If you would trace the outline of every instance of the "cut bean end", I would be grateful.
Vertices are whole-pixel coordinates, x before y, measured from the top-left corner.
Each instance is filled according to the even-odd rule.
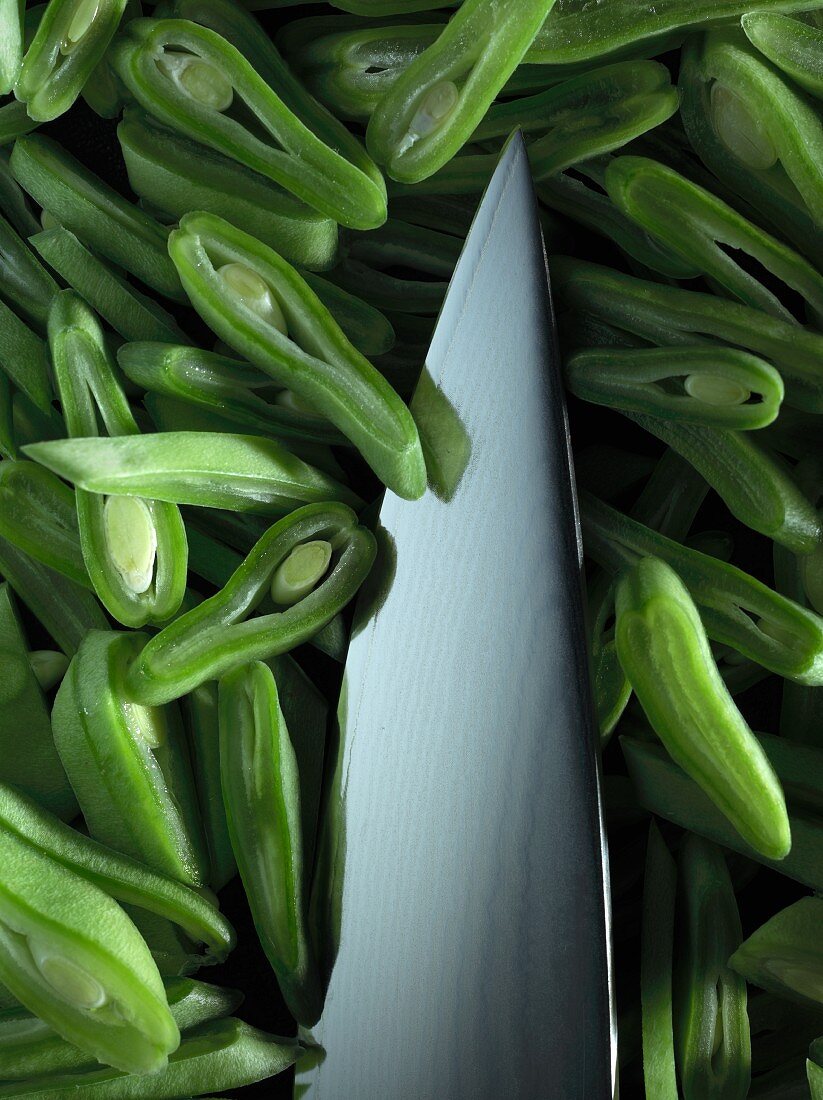
[[[280,606],[292,606],[311,592],[326,572],[330,563],[332,550],[330,543],[322,539],[298,545],[280,565],[275,572],[272,582],[271,592],[273,601]]]
[[[50,950],[33,941],[29,941],[31,956],[40,974],[50,987],[64,1000],[82,1009],[89,1010],[98,1009],[105,1005],[108,999],[104,988],[94,977],[75,962],[63,956],[53,954]]]
[[[705,404],[720,407],[742,405],[751,398],[751,392],[739,383],[722,377],[702,374],[696,374],[686,377],[684,384],[684,389],[688,395]]]
[[[407,131],[399,146],[398,153],[403,154],[419,140],[428,136],[438,130],[453,111],[459,100],[459,90],[452,81],[443,81],[434,85],[425,95],[417,108]]]
[[[716,134],[728,151],[740,162],[751,169],[765,170],[773,166],[778,160],[778,154],[772,141],[760,122],[753,116],[748,107],[736,93],[719,83],[715,83],[711,90],[711,117]]]
[[[166,50],[157,61],[158,68],[183,94],[199,104],[219,112],[224,112],[232,105],[234,93],[233,85],[217,67],[206,61],[193,55]]]
[[[90,30],[97,16],[99,9],[99,0],[80,0],[76,7],[73,16],[60,47],[62,54],[67,54],[77,47]]]
[[[235,262],[224,265],[217,270],[225,283],[241,300],[243,304],[263,320],[285,335],[288,335],[288,327],[280,305],[270,286],[252,269],[244,264]]]
[[[113,565],[130,591],[135,594],[140,594],[148,590],[153,580],[157,545],[157,536],[151,513],[145,502],[139,498],[113,496],[107,498],[104,508],[104,523],[106,544]]]

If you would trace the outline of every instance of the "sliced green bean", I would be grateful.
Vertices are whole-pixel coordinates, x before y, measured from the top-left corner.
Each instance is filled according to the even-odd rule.
[[[169,1100],[203,1095],[205,1090],[216,1093],[264,1080],[286,1070],[298,1058],[301,1048],[296,1040],[271,1036],[233,1018],[202,1025],[188,1032],[175,1052],[169,1057],[168,1065],[150,1077],[126,1076],[113,1070],[100,1068],[79,1074],[51,1075],[0,1085],[0,1096],[29,1096],[44,1100],[58,1100],[80,1094],[91,1100],[155,1100],[159,1097]]]
[[[33,40],[26,53],[15,84],[15,95],[26,104],[28,114],[37,121],[44,122],[57,118],[71,107],[101,60],[120,23],[127,0],[49,0]]]
[[[29,133],[38,127],[38,123],[30,118],[26,110],[26,104],[14,100],[0,106],[0,147],[12,144],[19,137]],[[10,8],[16,0],[3,0]]]
[[[388,351],[394,346],[396,338],[392,324],[379,308],[380,302],[375,300],[368,285],[355,285],[348,289],[329,280],[336,277],[334,272],[326,272],[323,277],[305,270],[302,277],[328,310],[352,345],[364,356],[378,356]]]
[[[150,116],[135,108],[127,108],[117,132],[132,188],[141,198],[176,219],[193,210],[200,210],[221,215],[242,230],[252,233],[291,262],[311,269],[322,270],[331,266],[336,256],[338,232],[337,225],[331,218],[323,216],[269,180],[207,147],[159,126]]]
[[[727,645],[766,668],[787,678],[812,685],[823,685],[823,619],[795,602],[780,595],[737,567],[683,546],[624,515],[584,491],[580,496],[581,520],[587,553],[602,566],[616,573],[645,556],[659,557],[676,571],[698,605],[703,623],[710,638]]]
[[[30,239],[31,245],[64,282],[73,289],[125,340],[153,340],[182,343],[187,339],[172,316],[155,301],[141,293],[85,247],[73,233],[61,226],[56,226],[33,235]]]
[[[804,1069],[804,1060],[811,1042],[823,1032],[823,1012],[819,1006],[802,1004],[771,993],[764,992],[749,997],[748,1011],[753,1042],[752,1055],[753,1087],[758,1085],[763,1075],[769,1071],[778,1069],[789,1059]]]
[[[783,791],[765,755],[721,681],[700,617],[688,591],[671,568],[657,558],[643,558],[621,577],[616,590],[617,621],[615,636],[618,658],[651,724],[675,761],[701,786],[750,844],[769,858],[782,859],[792,846]]]
[[[27,238],[40,230],[40,224],[30,210],[24,193],[12,175],[9,165],[9,152],[0,148],[0,211],[22,238]]]
[[[39,686],[43,692],[47,692],[59,684],[68,668],[69,660],[66,655],[58,651],[50,650],[35,650],[28,654],[30,665]]]
[[[22,0],[2,0],[0,7],[0,95],[6,95],[12,90],[22,62],[24,46],[24,15],[25,7]]]
[[[201,815],[209,854],[210,868],[209,882],[213,889],[220,890],[234,877],[237,869],[224,808],[220,775],[220,757],[217,683],[206,682],[195,689],[182,700]]]
[[[344,505],[310,505],[293,512],[270,528],[259,540],[223,590],[169,625],[149,642],[129,672],[127,688],[133,698],[146,706],[174,699],[248,661],[266,659],[294,648],[320,630],[351,600],[370,569],[375,555],[375,538]],[[333,554],[329,571],[311,592],[289,608],[245,621],[269,591],[275,574],[301,544],[319,540],[331,543]]]
[[[733,348],[698,345],[694,347],[624,349],[607,347],[587,349],[574,354],[565,365],[564,371],[567,387],[579,398],[618,409],[710,427],[743,430],[760,428],[774,421],[778,414],[784,391],[781,377],[771,365],[760,358]]]
[[[141,19],[131,22],[113,47],[112,60],[117,73],[140,105],[162,123],[264,175],[336,221],[357,228],[372,228],[385,220],[385,191],[378,172],[364,154],[353,161],[349,149],[339,152],[306,126],[255,70],[241,52],[214,31],[182,19],[156,20]],[[243,121],[242,106],[256,117],[255,129]]]
[[[426,178],[447,163],[467,141],[525,54],[555,0],[502,0],[498,4],[482,0],[465,0],[434,42],[410,63],[381,98],[369,122],[366,138],[368,149],[392,178],[410,184]]]
[[[185,591],[187,551],[185,529],[177,507],[154,499],[108,497],[79,490],[75,495],[80,541],[85,565],[97,595],[110,613],[122,624],[138,628],[149,621],[165,621],[178,611]],[[126,398],[119,385],[114,364],[95,315],[74,292],[66,290],[57,295],[49,317],[49,339],[54,372],[70,437],[96,437],[101,425],[117,438],[135,439],[138,430]]]
[[[788,16],[769,12],[748,12],[743,15],[741,22],[744,32],[755,47],[797,84],[818,98],[823,98],[823,30]]]
[[[223,794],[232,846],[260,940],[292,1014],[304,1026],[311,1026],[319,1017],[322,1005],[319,977],[306,927],[306,902],[299,773],[297,760],[280,706],[274,676],[267,665],[256,662],[225,674],[219,686],[220,762]]]
[[[425,489],[425,468],[419,438],[411,414],[379,372],[354,349],[326,309],[298,273],[271,249],[212,215],[186,215],[170,239],[170,250],[195,308],[222,340],[326,417],[352,441],[383,482],[400,495],[415,500]]]
[[[580,311],[662,346],[693,345],[718,340],[749,351],[773,362],[783,377],[786,388],[786,401],[808,411],[823,411],[823,377],[818,366],[823,352],[823,336],[739,303],[697,291],[657,284],[577,259],[559,257],[552,260],[553,287],[559,300],[566,308]]]
[[[438,313],[444,299],[448,284],[446,280],[417,280],[390,274],[355,259],[346,258],[328,274],[327,278],[334,281],[342,288],[364,294],[383,311],[393,311],[434,316]],[[383,348],[384,353],[391,349]]]
[[[643,898],[641,977],[643,1064],[646,1100],[678,1100],[674,1047],[672,987],[676,882],[676,866],[656,826],[653,822],[649,831]]]
[[[12,171],[20,184],[58,223],[75,234],[82,243],[132,274],[161,294],[174,299],[186,300],[175,270],[167,253],[168,230],[91,173],[52,140],[38,134],[21,138],[16,142],[11,158]]]
[[[3,266],[0,281],[0,290],[8,302],[43,331],[51,302],[58,289],[57,285],[13,227],[0,215],[0,251],[3,257]]]
[[[781,911],[754,931],[735,951],[730,960],[729,965],[748,982],[784,996],[806,1000],[819,1004],[823,1002],[823,958],[820,947],[823,924],[823,899],[816,897],[806,897]]]
[[[27,395],[38,408],[45,411],[49,409],[52,396],[52,388],[44,342],[10,309],[0,300],[0,368],[17,388]]]
[[[684,1100],[744,1100],[748,1093],[751,1075],[751,1041],[747,1011],[746,983],[729,967],[728,958],[742,940],[741,922],[731,880],[723,853],[701,837],[690,834],[684,840],[680,862],[683,938],[680,957],[681,975],[677,1012],[679,1037],[678,1062]]]
[[[818,1039],[812,1043],[806,1064],[808,1079],[808,1085],[811,1092],[811,1100],[823,1100],[823,1043]]]
[[[196,798],[181,720],[176,707],[154,708],[134,706],[124,693],[124,678],[147,638],[142,634],[93,631],[86,637],[61,684],[53,711],[54,741],[76,794],[91,835],[100,842],[143,861],[167,875],[196,886],[207,880],[205,845],[196,808]]]
[[[13,433],[15,444],[21,446],[26,443],[65,437],[66,431],[63,418],[54,406],[50,406],[46,412],[33,404],[27,396],[18,390],[12,397],[12,413]],[[9,457],[20,457],[16,454]]]

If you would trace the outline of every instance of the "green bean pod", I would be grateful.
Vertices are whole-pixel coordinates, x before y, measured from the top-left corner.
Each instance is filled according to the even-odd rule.
[[[56,746],[79,802],[92,837],[183,882],[197,886],[207,880],[205,845],[196,808],[196,798],[181,720],[176,707],[156,708],[135,706],[124,692],[124,677],[146,641],[145,635],[93,631],[86,637],[59,689],[52,715]]]
[[[323,216],[277,185],[240,164],[198,143],[167,130],[139,109],[129,107],[117,131],[132,188],[143,200],[172,217],[179,218],[190,211],[198,210],[219,214],[241,229],[252,233],[291,262],[312,269],[321,270],[330,267],[336,257],[338,226],[331,218]]]
[[[624,515],[584,491],[580,496],[581,520],[587,553],[605,568],[616,574],[642,557],[659,557],[675,570],[698,605],[703,623],[710,638],[726,645],[773,672],[790,679],[811,685],[823,685],[823,619],[795,602],[780,595],[737,567],[679,544]]]
[[[133,628],[172,617],[179,608],[185,591],[187,552],[185,531],[179,511],[172,503],[136,497],[126,501],[80,490],[75,495],[82,555],[92,584],[102,603],[118,621]],[[53,368],[70,437],[96,437],[100,422],[118,438],[135,438],[138,430],[126,398],[121,389],[99,323],[87,305],[70,290],[57,295],[49,319],[49,338]]]
[[[3,257],[3,267],[0,276],[0,292],[11,305],[42,330],[45,325],[51,301],[58,289],[57,284],[11,225],[0,216],[0,251]]]
[[[582,399],[628,412],[639,413],[707,427],[733,429],[740,431],[765,427],[777,417],[784,392],[782,379],[774,367],[760,358],[734,348],[698,345],[693,347],[623,349],[607,347],[586,349],[575,353],[566,363],[564,373],[568,389]]]
[[[289,1009],[301,1025],[312,1026],[320,1015],[322,1000],[319,976],[306,926],[306,871],[304,867],[299,773],[297,759],[280,706],[276,684],[271,669],[260,661],[233,670],[221,678],[219,687],[220,765],[223,795],[231,842],[260,941],[273,968]]]
[[[17,389],[21,390],[40,410],[49,411],[52,397],[52,386],[44,342],[8,307],[0,300],[0,367]]]
[[[159,293],[172,299],[185,300],[178,276],[167,254],[168,230],[91,173],[53,141],[39,134],[21,138],[16,142],[11,158],[12,171],[20,184],[60,225],[74,233],[87,246],[135,276]]]
[[[468,140],[502,87],[517,67],[555,0],[502,0],[498,4],[482,0],[465,0],[434,42],[399,75],[379,102],[366,131],[367,148],[392,178],[409,184],[428,178],[451,159]]]
[[[752,933],[735,951],[728,964],[748,982],[774,992],[781,996],[810,1001],[817,1004],[823,1003],[823,957],[820,946],[823,927],[823,899],[810,895],[782,910]]]
[[[0,148],[0,211],[19,235],[23,238],[28,238],[39,231],[40,223],[31,212],[25,195],[12,174],[9,164],[9,152]]]
[[[744,1100],[748,1093],[751,1075],[751,1039],[747,1014],[746,984],[729,966],[728,959],[742,939],[741,923],[733,888],[723,852],[700,837],[688,834],[684,841],[680,861],[683,939],[679,956],[678,1039],[677,1057],[684,1100]]]
[[[326,420],[309,412],[267,401],[254,391],[271,384],[270,376],[249,367],[246,363],[200,349],[166,343],[136,342],[123,345],[118,353],[118,364],[130,380],[152,392],[180,399],[199,407],[230,416],[236,422],[280,438],[339,444],[345,443],[345,437]]]
[[[354,284],[349,291],[342,285],[344,281],[337,279],[334,272],[325,272],[322,277],[314,272],[303,271],[302,275],[306,283],[314,292],[335,320],[344,334],[357,351],[368,357],[381,355],[392,349],[396,341],[395,329],[386,315],[377,308],[369,285]]]
[[[177,698],[202,683],[250,661],[264,659],[290,650],[320,630],[352,599],[371,567],[376,550],[372,532],[358,525],[356,516],[342,504],[308,505],[283,518],[265,533],[221,591],[169,625],[148,643],[128,673],[127,691],[139,704],[150,705]],[[311,571],[306,580],[315,579],[315,587],[285,609],[247,620],[250,613],[261,603],[272,583],[301,563],[303,543],[326,543],[332,555],[324,575]]]
[[[378,174],[365,156],[358,163],[332,147],[305,125],[256,71],[240,51],[215,32],[182,19],[158,20],[141,19],[131,22],[113,47],[112,64],[138,103],[162,123],[269,178],[334,220],[355,228],[373,228],[385,219],[385,191]],[[252,112],[266,137],[262,138],[230,111],[233,102]]]
[[[823,1100],[823,1043],[818,1039],[811,1044],[806,1064],[808,1079],[808,1084],[811,1094],[811,1100]]]
[[[749,997],[748,1011],[752,1036],[754,1040],[752,1052],[753,1087],[758,1086],[764,1074],[777,1069],[789,1059],[804,1070],[804,1062],[810,1043],[823,1032],[823,1012],[819,1005],[802,1004],[771,993],[763,992]]]
[[[43,468],[25,461],[5,461],[0,464],[0,536],[33,558],[77,584],[89,588],[90,582],[81,550],[74,496],[66,485]]]
[[[0,1097],[29,1096],[44,1100],[62,1100],[82,1094],[86,1100],[174,1100],[203,1095],[205,1088],[217,1093],[255,1083],[281,1073],[294,1063],[301,1050],[298,1040],[271,1036],[232,1017],[201,1025],[187,1032],[176,1051],[168,1058],[168,1064],[148,1078],[128,1076],[106,1068],[96,1068],[85,1072],[39,1076],[20,1082],[0,1084]]]
[[[779,13],[757,11],[745,13],[740,21],[747,38],[763,55],[796,83],[819,99],[823,98],[823,29]]]
[[[697,608],[676,573],[660,559],[643,558],[619,580],[616,593],[617,619],[615,637],[618,658],[651,724],[675,761],[700,785],[753,847],[771,859],[782,859],[790,849],[791,837],[783,792],[771,766],[721,680]]]
[[[69,661],[65,654],[54,650],[35,650],[28,654],[30,666],[42,691],[47,692],[59,685],[68,667]]]
[[[76,100],[102,58],[120,23],[127,0],[49,0],[31,44],[27,50],[15,84],[15,96],[25,102],[29,116],[39,122],[51,121],[66,112]]]
[[[17,78],[24,52],[24,18],[25,6],[23,0],[3,0],[0,4],[0,95],[6,95],[11,91]]]
[[[605,185],[611,198],[622,211],[684,260],[693,264],[734,298],[789,322],[796,320],[776,294],[742,266],[730,252],[748,254],[772,276],[803,297],[812,316],[823,317],[823,279],[814,266],[789,247],[754,224],[721,199],[668,167],[644,157],[622,156],[613,160],[605,174]]]
[[[554,291],[563,307],[579,311],[664,347],[720,341],[751,352],[771,361],[782,375],[786,389],[786,402],[809,411],[823,411],[823,379],[819,366],[823,348],[823,336],[742,304],[697,291],[669,286],[637,278],[577,259],[557,257],[551,263]]]
[[[278,516],[306,503],[337,500],[359,508],[363,502],[351,490],[293,455],[276,441],[255,436],[196,431],[62,440],[26,445],[24,452],[88,493],[122,499],[149,498],[153,501],[259,512]],[[138,522],[137,507],[121,503],[107,524],[112,544]],[[151,547],[146,525],[140,525],[146,539],[133,548],[136,560],[128,569],[142,583],[149,574],[144,561]],[[186,568],[183,560],[174,567]]]
[[[155,301],[140,292],[84,246],[73,233],[60,225],[31,235],[30,244],[67,285],[76,291],[100,317],[126,341],[149,340],[184,343],[188,340],[170,313]]]
[[[393,275],[356,259],[346,258],[326,276],[344,290],[355,291],[365,295],[382,310],[423,315],[436,316],[440,309],[449,283],[444,280],[415,279]]]
[[[378,371],[352,347],[330,314],[298,273],[271,249],[212,215],[186,215],[170,239],[170,251],[194,306],[217,335],[247,359],[322,414],[351,440],[387,487],[404,497],[414,499],[425,491],[426,475],[417,429],[409,411]]]
[[[0,584],[0,694],[0,779],[14,785],[40,802],[45,808],[67,821],[77,814],[77,803],[54,745],[49,713],[27,645],[8,583]],[[20,731],[24,728],[26,732],[26,753],[19,752]]]
[[[179,1031],[169,1011],[163,983],[144,940],[118,904],[98,888],[10,831],[0,834],[4,872],[0,896],[0,980],[20,1002],[61,1036],[91,1056],[126,1072],[147,1073],[161,1070],[179,1043]]]
[[[652,823],[649,830],[645,870],[641,940],[641,980],[643,1072],[646,1100],[679,1100],[676,1075],[673,1023],[673,991],[674,933],[677,868],[656,825]]]
[[[209,855],[210,868],[209,883],[213,889],[220,890],[235,876],[237,868],[226,819],[220,776],[220,756],[217,683],[207,681],[183,698],[182,705],[188,734],[189,746],[203,827]]]
[[[759,212],[814,263],[818,260],[823,218],[823,175],[820,152],[823,141],[823,124],[812,102],[769,64],[740,31],[716,31],[686,46],[681,63],[679,86],[681,91],[683,123],[690,141],[707,167],[739,197]]]
[[[37,128],[38,123],[31,119],[26,110],[26,105],[15,100],[0,105],[0,147],[10,145],[19,137],[29,133]],[[10,5],[16,0],[3,0]],[[0,43],[2,40],[2,35],[0,35]]]

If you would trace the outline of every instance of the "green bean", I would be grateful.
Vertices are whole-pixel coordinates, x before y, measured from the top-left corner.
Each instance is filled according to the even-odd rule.
[[[266,176],[318,210],[345,225],[360,228],[372,228],[385,220],[385,191],[379,174],[364,153],[354,161],[349,147],[340,153],[303,123],[256,71],[239,50],[213,31],[181,19],[157,20],[134,20],[113,46],[112,59],[115,69],[139,104],[160,122]],[[254,114],[260,129],[252,129],[228,110],[234,100]]]
[[[254,364],[330,420],[355,444],[378,476],[396,493],[414,500],[425,490],[425,469],[417,431],[409,411],[381,375],[349,343],[335,321],[297,272],[272,250],[212,215],[186,215],[170,239],[170,250],[194,306],[218,336]]]
[[[823,1043],[818,1039],[812,1043],[806,1064],[809,1088],[811,1093],[811,1100],[823,1100]]]
[[[141,293],[85,247],[73,233],[61,226],[56,226],[33,235],[30,239],[30,244],[65,283],[72,288],[125,340],[155,340],[184,344],[187,339],[172,316],[156,302]]]
[[[820,954],[820,933],[823,926],[823,899],[816,897],[805,897],[781,911],[755,930],[735,951],[728,964],[748,982],[784,996],[806,1000],[819,1004],[823,1002],[823,959]]]
[[[131,273],[159,293],[174,299],[185,300],[176,271],[167,254],[168,230],[88,171],[53,141],[38,134],[18,139],[11,156],[11,167],[17,181],[60,225],[76,234],[82,243]]]
[[[26,53],[15,84],[15,95],[26,104],[28,114],[37,121],[50,121],[61,115],[71,107],[101,60],[120,23],[127,0],[105,0],[95,3],[84,0],[49,0],[33,40]]]
[[[457,237],[462,241],[467,236],[473,220],[474,212],[474,204],[469,200],[456,196],[424,196],[413,192],[409,195],[392,198],[390,213],[391,219],[399,220],[407,225],[417,226]]]
[[[136,701],[149,706],[178,697],[244,663],[286,653],[325,626],[352,598],[372,566],[375,553],[375,539],[366,528],[358,526],[356,516],[342,504],[308,505],[280,520],[263,535],[222,591],[169,625],[148,643],[128,674],[127,690]],[[259,605],[283,566],[290,561],[296,565],[293,555],[306,542],[325,542],[333,549],[330,569],[310,593],[285,609],[245,621],[252,610]]]
[[[271,1036],[231,1017],[199,1026],[186,1034],[177,1050],[169,1057],[168,1065],[150,1077],[127,1076],[101,1067],[81,1074],[51,1075],[0,1085],[0,1096],[30,1096],[45,1100],[60,1100],[67,1096],[82,1094],[89,1100],[155,1100],[160,1096],[168,1100],[204,1095],[204,1089],[216,1092],[251,1084],[283,1072],[296,1060],[301,1048],[296,1040]]]
[[[611,198],[622,211],[686,261],[692,263],[706,276],[718,284],[734,298],[790,322],[795,319],[771,289],[748,271],[730,254],[731,250],[750,256],[773,276],[803,297],[812,315],[823,316],[823,278],[809,262],[777,239],[761,229],[716,196],[671,169],[648,158],[621,156],[613,160],[605,173],[605,185]]]
[[[165,709],[134,706],[125,695],[124,682],[130,666],[147,640],[142,634],[93,631],[85,638],[58,690],[52,717],[55,743],[93,838],[188,884],[201,885],[206,879],[205,845],[196,811],[196,798],[181,720],[176,705]]]
[[[57,285],[10,224],[0,216],[0,248],[3,258],[3,265],[0,289],[12,306],[43,331],[51,302],[58,289]]]
[[[0,95],[6,95],[12,90],[22,62],[24,45],[23,35],[24,31],[23,26],[25,6],[22,0],[4,0],[0,6]]]
[[[501,88],[518,65],[555,0],[507,0],[493,5],[486,0],[466,0],[435,41],[400,74],[380,101],[369,122],[366,138],[368,149],[393,179],[412,184],[437,172],[467,142]]]
[[[749,997],[748,1011],[753,1042],[752,1054],[753,1086],[758,1084],[765,1072],[778,1069],[789,1058],[802,1067],[810,1043],[823,1032],[823,1012],[818,1005],[801,1004],[774,994],[763,992]]]
[[[334,272],[326,272],[323,277],[311,272],[303,271],[303,278],[335,320],[344,334],[355,348],[365,356],[376,356],[387,352],[394,346],[396,337],[392,324],[376,305],[381,305],[370,293],[370,286],[354,284],[350,291],[330,280],[335,277]],[[363,294],[369,294],[369,301],[364,300]]]
[[[751,1074],[751,1042],[747,1012],[746,984],[729,968],[728,957],[742,939],[741,923],[731,881],[723,852],[695,834],[684,839],[680,863],[684,941],[682,946],[680,994],[677,1010],[679,1038],[678,1061],[684,1100],[744,1100],[748,1093]]]
[[[46,439],[63,438],[67,432],[61,415],[54,406],[49,406],[47,412],[36,407],[24,393],[17,391],[12,396],[12,418],[14,439],[16,446],[31,442],[38,442]],[[9,457],[20,457],[16,453]]]
[[[823,64],[820,59],[823,52],[823,31],[819,28],[781,14],[766,12],[748,12],[743,15],[741,22],[744,32],[755,47],[797,84],[818,98],[823,98]]]
[[[52,389],[45,346],[42,340],[10,309],[0,300],[0,368],[17,388],[27,395],[38,408],[44,411],[49,409],[52,396]]]
[[[740,569],[681,545],[626,516],[585,492],[580,494],[581,520],[588,555],[615,574],[645,556],[658,556],[676,571],[698,605],[703,623],[709,636],[784,677],[811,685],[823,685],[823,619],[795,602],[780,595]]]
[[[393,310],[402,313],[435,315],[439,312],[448,284],[446,280],[416,280],[391,274],[368,265],[357,259],[346,258],[326,276],[334,281],[342,288],[351,291],[357,290],[365,295],[383,311]],[[385,347],[384,352],[391,350]]]
[[[193,210],[202,210],[223,216],[240,229],[250,232],[293,263],[317,270],[328,268],[336,258],[338,229],[333,220],[320,214],[272,182],[209,148],[161,127],[149,115],[131,106],[126,111],[117,131],[132,188],[141,198],[176,219]]]
[[[40,230],[40,224],[30,211],[25,195],[12,174],[9,165],[9,153],[0,148],[0,211],[16,231],[23,238],[27,238]]]
[[[577,351],[566,363],[564,373],[567,386],[577,397],[624,411],[644,414],[707,427],[746,430],[764,427],[778,416],[784,390],[782,379],[772,366],[760,358],[733,348],[698,345],[693,347],[627,349],[606,347]]]
[[[175,505],[152,499],[108,497],[77,490],[76,509],[83,560],[96,593],[109,612],[122,624],[138,628],[148,622],[166,620],[178,611],[185,591],[187,551],[184,525]],[[97,319],[87,305],[70,290],[57,295],[49,317],[49,339],[54,372],[70,437],[96,437],[101,423],[115,438],[136,439],[138,430],[126,398],[121,389]]]
[[[719,340],[770,360],[783,376],[786,389],[786,401],[809,411],[823,411],[823,379],[818,365],[823,351],[823,336],[744,305],[697,291],[668,286],[640,279],[577,259],[558,257],[551,262],[554,291],[563,306],[591,314],[595,318],[663,346],[688,345]]]
[[[781,859],[790,850],[791,840],[783,792],[771,766],[725,688],[717,670],[699,614],[686,589],[672,569],[659,559],[643,558],[619,580],[616,593],[617,619],[615,637],[618,658],[647,716],[672,758],[702,787],[745,839],[768,858]]]
[[[43,692],[47,692],[59,684],[68,667],[69,660],[64,653],[52,650],[35,650],[28,654],[30,665],[39,686]]]
[[[304,503],[337,500],[359,507],[363,502],[349,489],[292,455],[275,441],[253,436],[198,432],[171,432],[140,435],[62,440],[26,445],[24,452],[86,492],[117,498],[150,498],[155,501],[260,512],[271,515],[283,514]],[[137,519],[130,507],[122,522]]]
[[[303,862],[302,825],[298,763],[280,706],[274,676],[267,665],[256,662],[229,672],[219,681],[220,768],[223,794],[232,846],[259,937],[292,1014],[302,1025],[311,1026],[320,1015],[322,1004],[319,977],[306,927],[305,895],[306,873]]]
[[[643,898],[641,978],[643,1061],[646,1100],[678,1100],[673,1030],[672,983],[676,881],[676,866],[656,826],[653,822],[649,830]]]
[[[183,710],[187,727],[190,751],[197,790],[201,816],[209,854],[210,869],[209,882],[213,889],[220,891],[236,874],[236,863],[229,835],[221,788],[217,684],[211,681],[199,686],[183,699]]]

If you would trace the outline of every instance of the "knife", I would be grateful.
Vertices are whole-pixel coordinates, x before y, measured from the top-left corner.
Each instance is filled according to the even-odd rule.
[[[582,556],[543,241],[524,143],[515,133],[501,156],[456,266],[412,405],[426,452],[431,488],[414,504],[387,493],[380,512],[378,565],[358,603],[328,771],[325,810],[311,906],[312,925],[328,981],[324,1010],[296,1076],[295,1097],[305,1100],[603,1100],[614,1095],[615,1067],[605,850],[599,799],[596,740],[588,677],[581,579]]]

